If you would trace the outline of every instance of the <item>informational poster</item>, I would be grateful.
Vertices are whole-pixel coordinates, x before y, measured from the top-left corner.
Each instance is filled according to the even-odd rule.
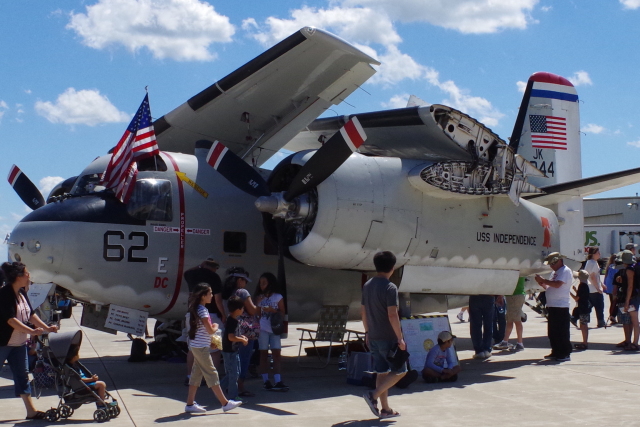
[[[427,315],[423,316],[412,316],[409,318],[401,318],[401,325],[407,350],[410,354],[409,362],[412,368],[420,371],[424,365],[428,351],[435,345],[437,345],[437,338],[439,333],[443,331],[451,331],[449,320],[447,315]],[[457,354],[455,354],[456,359],[457,361]]]
[[[138,336],[144,336],[148,316],[148,312],[124,307],[111,304],[109,310],[106,321],[104,326],[108,328]]]

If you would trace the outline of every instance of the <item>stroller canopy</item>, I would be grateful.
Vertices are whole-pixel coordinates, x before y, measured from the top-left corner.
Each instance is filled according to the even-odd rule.
[[[70,348],[73,344],[80,346],[82,341],[82,333],[81,329],[76,331],[71,331],[59,333],[54,333],[49,335],[49,348],[54,357],[62,364],[64,363]]]

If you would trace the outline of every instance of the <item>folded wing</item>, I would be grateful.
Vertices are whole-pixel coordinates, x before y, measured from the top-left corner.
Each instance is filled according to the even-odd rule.
[[[321,30],[305,27],[193,97],[185,103],[154,122],[159,148],[165,151],[192,153],[196,141],[202,138],[222,141],[230,150],[244,158],[255,158],[260,165],[281,148],[302,129],[332,105],[337,105],[376,72],[372,64],[379,66],[379,62],[337,37]]]

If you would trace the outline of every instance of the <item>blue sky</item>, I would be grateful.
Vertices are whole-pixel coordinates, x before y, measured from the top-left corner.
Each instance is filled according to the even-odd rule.
[[[523,82],[535,71],[547,71],[567,77],[574,83],[580,96],[583,173],[585,177],[639,166],[640,152],[639,66],[640,0],[599,1],[499,0],[341,0],[296,2],[173,0],[63,0],[46,2],[25,0],[0,3],[0,170],[5,176],[15,162],[46,194],[56,182],[79,173],[92,159],[107,152],[117,142],[143,97],[148,85],[152,115],[158,118],[302,26],[315,26],[337,34],[382,61],[379,72],[357,92],[327,114],[348,114],[404,106],[411,93],[428,102],[451,105],[480,120],[506,139],[511,132],[521,99]],[[0,187],[0,234],[2,238],[29,211],[4,179]],[[640,184],[601,194],[608,197],[633,195],[640,190]]]

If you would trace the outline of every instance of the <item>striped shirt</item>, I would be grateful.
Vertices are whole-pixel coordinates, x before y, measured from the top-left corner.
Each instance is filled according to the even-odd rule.
[[[198,305],[197,313],[200,319],[197,323],[197,329],[193,340],[189,339],[189,347],[194,348],[200,348],[209,347],[211,342],[211,337],[205,328],[203,321],[210,322],[210,315],[208,310],[202,305]],[[189,313],[187,313],[187,328],[189,324]]]

